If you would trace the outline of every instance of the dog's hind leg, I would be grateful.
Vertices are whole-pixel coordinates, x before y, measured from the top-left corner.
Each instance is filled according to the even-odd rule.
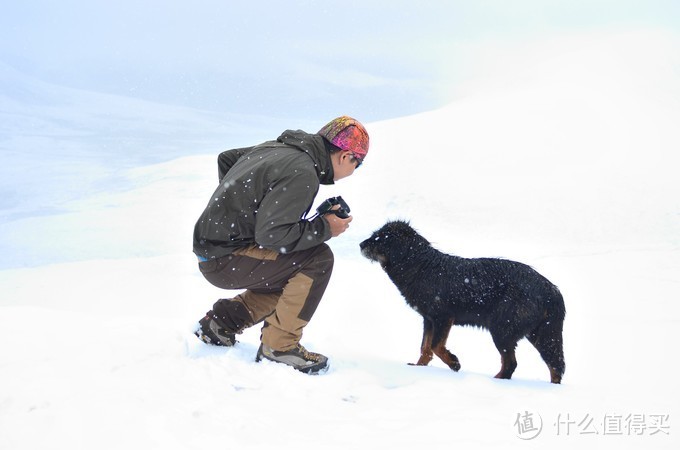
[[[421,346],[421,354],[419,360],[415,364],[410,365],[420,365],[425,366],[429,364],[433,357],[432,345],[433,329],[433,323],[427,318],[423,316],[423,336]]]
[[[446,364],[454,371],[458,371],[461,367],[460,363],[456,355],[450,352],[446,347],[448,336],[454,320],[450,318],[440,321],[436,321],[433,323],[432,344],[432,351]]]
[[[565,363],[563,351],[562,330],[563,325],[561,321],[556,320],[544,322],[528,335],[527,338],[537,350],[548,367],[551,375],[551,383],[560,384],[563,375],[565,371]]]

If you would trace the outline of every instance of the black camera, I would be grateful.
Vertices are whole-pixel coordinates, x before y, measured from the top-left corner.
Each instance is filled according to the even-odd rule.
[[[336,196],[338,197],[333,197],[326,200],[316,209],[317,215],[321,216],[322,215],[330,213],[334,213],[338,217],[344,219],[349,218],[350,208],[341,196]],[[332,209],[332,208],[337,205],[341,207],[337,209]]]

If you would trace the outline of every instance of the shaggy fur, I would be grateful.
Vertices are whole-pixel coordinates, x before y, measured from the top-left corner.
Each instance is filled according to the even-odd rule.
[[[406,222],[395,221],[387,223],[359,245],[364,256],[379,263],[411,307],[423,316],[424,328],[421,352],[417,365],[427,365],[435,354],[455,372],[461,368],[458,358],[445,347],[451,325],[470,325],[488,329],[501,356],[501,368],[495,378],[510,379],[516,367],[515,349],[518,341],[525,337],[534,345],[549,368],[552,383],[560,383],[565,369],[562,335],[565,308],[562,296],[557,287],[530,267],[518,262],[492,258],[468,259],[442,253],[434,248]]]

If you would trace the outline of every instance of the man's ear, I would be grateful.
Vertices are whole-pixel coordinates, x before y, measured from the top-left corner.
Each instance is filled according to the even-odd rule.
[[[339,151],[331,154],[331,160],[333,161],[337,164],[341,164],[343,161],[343,154],[347,153]]]

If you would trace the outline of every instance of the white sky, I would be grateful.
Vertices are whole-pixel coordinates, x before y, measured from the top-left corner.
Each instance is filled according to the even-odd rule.
[[[363,0],[327,1],[313,0],[228,2],[220,0],[164,1],[25,0],[4,2],[0,16],[0,63],[50,83],[221,112],[255,114],[301,121],[320,120],[347,112],[365,121],[396,117],[441,106],[456,96],[458,84],[506,66],[513,49],[555,37],[586,32],[646,28],[680,30],[680,2],[672,0],[442,1]]]

